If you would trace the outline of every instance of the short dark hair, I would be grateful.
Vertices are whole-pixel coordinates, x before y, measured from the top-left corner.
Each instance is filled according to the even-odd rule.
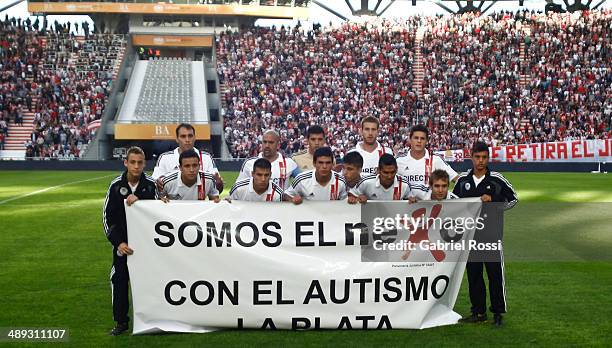
[[[355,166],[359,168],[363,168],[363,158],[357,151],[353,151],[346,154],[343,159],[343,163],[346,164],[350,164]]]
[[[427,127],[421,124],[417,124],[411,128],[409,135],[410,137],[411,138],[414,132],[424,132],[426,135],[427,140],[429,137],[429,131]]]
[[[256,168],[258,168],[271,171],[271,165],[270,161],[264,158],[258,158],[254,163],[253,167],[253,171],[255,171]]]
[[[364,123],[375,123],[377,126],[378,129],[380,127],[380,123],[379,119],[373,116],[365,116],[361,121],[361,127],[363,130]]]
[[[481,141],[478,141],[473,144],[471,151],[472,154],[479,152],[484,152],[485,150],[488,154],[489,151],[489,148],[487,144],[486,143]]]
[[[195,128],[190,124],[186,123],[182,123],[178,125],[175,131],[177,139],[179,135],[179,131],[182,127],[183,128],[189,129],[193,131],[195,137],[196,131],[195,133]]]
[[[315,151],[313,155],[313,162],[316,162],[319,157],[329,157],[333,160],[332,161],[334,160],[334,156],[332,151],[330,147],[322,147],[315,150]]]
[[[309,127],[308,127],[306,135],[307,140],[311,135],[316,134],[322,134],[325,138],[325,133],[323,128],[321,126],[317,125],[313,125]]]
[[[449,175],[445,170],[441,169],[437,169],[432,172],[430,176],[430,180],[429,184],[432,185],[433,185],[434,181],[436,181],[442,179],[446,181],[448,184],[450,181]]]
[[[179,157],[179,165],[182,166],[183,159],[190,158],[197,158],[199,163],[200,159],[200,158],[198,154],[192,149],[190,150],[189,150],[181,152],[180,156]]]
[[[126,157],[124,158],[128,159],[130,154],[136,154],[141,155],[146,157],[144,152],[141,147],[135,146],[133,146],[129,148],[126,153]]]
[[[392,165],[396,167],[397,169],[397,163],[395,158],[393,155],[386,153],[381,156],[380,156],[378,165],[380,169],[381,168],[384,166]]]

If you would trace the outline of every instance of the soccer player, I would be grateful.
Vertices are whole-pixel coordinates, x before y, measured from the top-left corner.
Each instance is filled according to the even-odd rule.
[[[476,142],[471,151],[471,156],[473,167],[469,172],[461,174],[452,192],[460,198],[471,197],[480,197],[483,202],[504,202],[504,209],[511,209],[519,200],[509,181],[502,174],[488,170],[489,154],[489,148],[485,142]],[[466,264],[472,315],[461,319],[462,322],[473,323],[486,321],[486,288],[483,276],[483,265],[488,275],[491,310],[494,314],[494,326],[502,326],[502,314],[506,312],[505,287],[503,257],[503,252],[499,250],[501,262],[470,262]]]
[[[334,157],[331,148],[327,147],[321,147],[315,151],[313,159],[315,169],[302,173],[297,176],[289,189],[285,191],[284,200],[293,202],[295,204],[300,204],[304,200],[326,201],[335,200],[344,200],[347,196],[347,189],[345,179],[338,173],[332,170],[334,163]]]
[[[254,161],[251,177],[237,181],[230,191],[230,195],[225,199],[231,202],[232,200],[245,201],[275,201],[277,202],[282,201],[283,191],[278,185],[271,181],[271,164],[266,158],[260,158]]]
[[[167,203],[171,200],[205,200],[207,196],[217,204],[219,201],[219,192],[216,187],[213,175],[199,170],[200,166],[200,155],[193,150],[188,150],[181,153],[179,157],[180,169],[166,175],[163,180],[163,188],[159,195],[162,200]]]
[[[449,175],[446,171],[441,169],[437,169],[432,172],[430,176],[430,183],[429,190],[423,200],[434,200],[439,201],[449,199],[457,199],[458,197],[453,193],[449,191]]]
[[[389,148],[380,144],[377,140],[379,132],[380,124],[379,120],[375,117],[371,116],[366,116],[361,122],[361,128],[360,133],[364,141],[358,143],[356,147],[348,152],[356,151],[361,155],[363,159],[362,174],[364,177],[368,175],[377,173],[379,161],[380,157],[384,154],[388,154],[393,155],[393,151]]]
[[[342,173],[346,181],[347,189],[354,188],[361,179],[361,172],[363,165],[363,158],[357,151],[353,151],[346,154],[343,159]]]
[[[111,274],[113,317],[116,324],[109,334],[116,336],[128,330],[129,316],[128,318],[129,305],[128,288],[129,276],[127,264],[127,255],[132,255],[134,251],[128,244],[127,227],[124,199],[128,207],[132,205],[139,199],[152,200],[156,198],[156,188],[155,181],[144,174],[145,160],[145,155],[142,149],[138,147],[130,147],[127,152],[127,156],[123,163],[126,169],[121,175],[112,181],[107,192],[103,210],[103,224],[106,236],[113,247],[113,264]]]
[[[421,197],[426,192],[419,189],[412,189],[407,179],[397,174],[397,166],[396,159],[390,154],[383,154],[379,160],[378,174],[364,177],[354,188],[349,191],[348,200],[348,204],[364,203],[368,200],[407,200],[414,202],[417,196]],[[422,191],[418,193],[415,191]]]
[[[275,130],[268,130],[263,135],[262,148],[262,152],[256,157],[249,158],[244,162],[237,180],[242,180],[248,178],[252,175],[254,162],[259,158],[265,158],[271,163],[272,169],[272,181],[284,190],[289,187],[289,178],[294,177],[299,173],[299,169],[296,163],[290,158],[285,157],[282,153],[278,152],[280,136]]]
[[[318,125],[313,125],[308,128],[307,132],[307,136],[308,148],[293,155],[292,159],[294,160],[302,172],[303,171],[311,170],[314,168],[313,163],[313,156],[316,150],[324,146],[325,144],[325,135],[324,131],[322,127]]]
[[[429,152],[426,147],[429,137],[429,132],[426,126],[420,125],[414,125],[410,131],[410,149],[406,155],[397,158],[398,168],[398,173],[408,179],[412,186],[427,190],[430,182],[430,176],[433,171],[438,169],[446,171],[450,179],[454,182],[457,180],[457,173],[440,157]]]
[[[179,157],[182,152],[192,150],[199,154],[200,160],[200,170],[204,172],[209,173],[214,176],[216,185],[218,191],[223,191],[224,182],[219,173],[212,156],[207,152],[194,148],[195,142],[195,129],[191,124],[181,123],[176,129],[176,141],[179,146],[172,151],[165,152],[159,156],[153,172],[152,177],[157,180],[158,188],[160,191],[162,184],[164,175],[179,169]]]

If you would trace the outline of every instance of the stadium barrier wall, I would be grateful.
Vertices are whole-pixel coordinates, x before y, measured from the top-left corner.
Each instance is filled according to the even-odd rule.
[[[113,170],[120,171],[124,169],[122,161],[118,160],[97,161],[79,160],[70,161],[60,160],[24,160],[16,161],[0,160],[0,171],[7,170],[81,170],[92,171],[96,170],[101,171]],[[490,169],[501,172],[590,172],[595,171],[608,172],[612,172],[612,162],[526,162],[520,163],[517,162],[513,163],[490,163]],[[217,159],[216,163],[220,171],[239,171],[244,160],[221,160]],[[467,161],[465,162],[452,162],[448,163],[457,171],[460,172],[465,171],[471,168],[471,163]],[[155,165],[154,159],[147,162],[147,170],[151,170]]]

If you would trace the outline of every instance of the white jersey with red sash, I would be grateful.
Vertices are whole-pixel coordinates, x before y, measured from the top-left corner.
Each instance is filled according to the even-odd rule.
[[[344,200],[347,196],[347,187],[345,179],[339,173],[332,171],[331,180],[323,186],[316,179],[315,170],[311,170],[299,174],[293,182],[290,188],[285,191],[286,194],[293,197],[297,195],[301,196],[305,200],[323,201],[338,200]]]
[[[406,200],[410,197],[416,197],[421,199],[425,196],[426,192],[419,189],[412,189],[407,179],[399,175],[395,176],[393,184],[388,188],[383,187],[380,182],[378,175],[371,175],[363,178],[350,192],[350,193],[355,196],[365,195],[369,200],[380,200],[384,201],[399,200]]]
[[[166,152],[159,156],[151,176],[155,179],[170,173],[171,172],[179,169],[179,158],[180,154],[177,147],[175,150]],[[218,170],[212,157],[208,152],[202,151],[196,148],[193,149],[199,154],[200,160],[200,170],[207,173],[217,174]]]
[[[247,178],[236,182],[230,191],[230,195],[229,196],[231,200],[261,202],[265,201],[272,202],[278,202],[282,201],[283,190],[276,184],[270,181],[267,190],[261,194],[256,193],[253,186],[253,178]]]
[[[429,178],[432,172],[436,170],[441,169],[447,172],[450,180],[451,180],[457,176],[457,172],[452,169],[440,156],[435,155],[431,155],[429,151],[425,149],[425,156],[418,160],[413,158],[409,150],[407,154],[397,158],[398,170],[398,174],[407,178],[413,188],[419,188],[427,191],[429,187]]]
[[[359,142],[355,148],[348,151],[349,152],[357,151],[363,158],[362,177],[365,177],[371,174],[377,174],[379,161],[380,158],[384,153],[394,155],[392,150],[388,147],[384,146],[377,142],[377,146],[375,150],[371,152],[364,150],[362,146],[364,142]]]
[[[163,191],[159,194],[160,198],[165,196],[172,200],[205,200],[207,197],[219,195],[213,175],[209,173],[199,171],[197,178],[196,183],[191,186],[187,186],[181,179],[181,175],[180,171],[174,171],[164,176],[163,183]]]
[[[300,171],[296,162],[280,153],[278,153],[276,160],[272,162],[271,177],[272,181],[284,190],[289,187],[291,177],[295,177]],[[251,177],[253,169],[253,166],[256,160],[263,157],[261,153],[256,157],[251,157],[244,162],[237,180],[242,180]]]

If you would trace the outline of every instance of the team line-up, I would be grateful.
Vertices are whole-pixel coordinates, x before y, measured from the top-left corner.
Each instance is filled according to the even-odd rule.
[[[425,126],[417,125],[410,130],[410,148],[405,155],[395,158],[391,149],[377,142],[379,123],[376,117],[365,117],[361,123],[361,141],[341,159],[342,164],[337,165],[332,150],[325,146],[325,135],[322,127],[313,124],[307,131],[308,149],[290,158],[279,152],[279,135],[275,130],[264,132],[260,156],[247,159],[242,166],[238,179],[231,189],[227,200],[264,201],[289,201],[298,204],[305,200],[342,200],[347,199],[348,203],[363,203],[369,200],[436,200],[456,198],[455,194],[448,191],[450,181],[456,182],[461,177],[441,157],[431,154],[426,148],[429,132]],[[178,148],[160,155],[151,177],[143,179],[156,181],[156,197],[167,202],[173,200],[203,200],[207,198],[219,202],[219,192],[223,190],[224,183],[209,153],[194,148],[195,130],[191,125],[183,124],[176,129]],[[491,176],[497,178],[507,186],[504,195],[508,203],[515,204],[516,197],[509,182],[499,173],[491,172]],[[126,166],[129,177],[130,166],[135,166],[131,180],[138,183],[142,169],[137,164],[138,160],[126,158]],[[125,195],[129,205],[137,199],[137,195]],[[492,195],[484,193],[481,197],[483,201],[490,201]],[[130,152],[136,155],[136,148]]]
[[[292,202],[299,205],[305,200],[325,201],[346,199],[349,204],[365,203],[369,200],[380,201],[404,200],[412,203],[422,200],[443,200],[457,198],[478,197],[484,202],[504,202],[507,209],[512,208],[519,200],[509,181],[502,174],[488,170],[489,148],[485,142],[475,142],[471,150],[472,169],[459,175],[441,158],[426,149],[430,131],[424,125],[414,125],[409,132],[410,148],[405,155],[395,157],[392,150],[377,141],[380,125],[378,118],[367,116],[361,122],[360,133],[362,140],[337,163],[330,147],[325,146],[325,132],[321,126],[311,125],[307,131],[308,149],[290,158],[279,152],[279,134],[274,130],[268,130],[263,135],[261,152],[258,156],[247,159],[243,164],[237,180],[231,188],[227,201]],[[194,126],[182,124],[175,129],[178,148],[160,155],[151,177],[145,174],[145,152],[138,147],[129,147],[124,163],[126,170],[110,183],[103,209],[103,223],[106,236],[113,246],[113,266],[111,270],[114,319],[117,323],[110,334],[118,335],[128,330],[129,310],[127,257],[135,252],[128,244],[125,209],[141,199],[159,199],[167,203],[174,200],[210,200],[218,203],[225,184],[209,154],[194,147],[196,138]],[[490,284],[491,310],[494,314],[494,325],[501,325],[502,315],[506,310],[503,268],[503,262],[468,262],[467,268],[472,314],[463,319],[467,322],[486,322],[486,291],[482,266],[486,266]],[[455,183],[453,191],[449,191],[450,181]]]

